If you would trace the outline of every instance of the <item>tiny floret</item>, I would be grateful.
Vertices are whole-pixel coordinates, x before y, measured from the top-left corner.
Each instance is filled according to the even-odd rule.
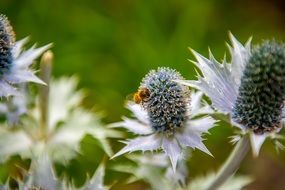
[[[187,118],[187,107],[189,103],[190,99],[190,93],[189,88],[174,81],[175,80],[183,80],[182,76],[176,71],[172,69],[166,68],[159,68],[158,70],[154,70],[150,71],[142,81],[140,88],[145,88],[149,90],[150,94],[147,100],[142,102],[143,107],[144,107],[148,114],[151,126],[155,131],[169,132],[171,134],[175,129],[180,128],[184,125]]]
[[[262,134],[265,132],[270,132],[280,127],[282,108],[285,95],[285,52],[284,45],[273,41],[266,41],[254,49],[253,50],[244,71],[239,89],[239,93],[233,110],[233,118],[235,122],[240,123],[251,129],[258,134]]]

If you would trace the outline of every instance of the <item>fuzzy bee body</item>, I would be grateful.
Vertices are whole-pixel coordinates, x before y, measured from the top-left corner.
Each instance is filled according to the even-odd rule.
[[[133,96],[133,101],[137,104],[139,104],[148,100],[150,96],[150,92],[149,89],[145,88],[140,88]]]

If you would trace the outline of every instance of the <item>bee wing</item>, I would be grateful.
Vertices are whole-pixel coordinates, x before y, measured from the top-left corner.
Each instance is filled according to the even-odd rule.
[[[134,101],[134,97],[135,93],[130,93],[132,94],[128,94],[126,97],[126,100],[130,101]]]

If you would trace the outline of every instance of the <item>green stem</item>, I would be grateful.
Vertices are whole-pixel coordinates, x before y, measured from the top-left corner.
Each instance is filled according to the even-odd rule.
[[[51,75],[52,68],[53,54],[51,51],[47,51],[47,52],[43,54],[41,61],[40,70],[41,68],[41,79],[47,84],[45,85],[41,85],[40,87],[40,91],[39,93],[40,97],[39,101],[40,105],[40,129],[41,137],[45,138],[47,136],[48,124],[48,117],[49,107],[48,109],[49,101],[49,86]]]
[[[226,161],[217,173],[216,178],[210,185],[207,189],[208,190],[215,190],[219,187],[226,182],[226,180],[234,174],[239,168],[242,161],[248,152],[250,148],[250,142],[249,135],[244,135],[239,141],[235,148],[233,150],[230,155]]]

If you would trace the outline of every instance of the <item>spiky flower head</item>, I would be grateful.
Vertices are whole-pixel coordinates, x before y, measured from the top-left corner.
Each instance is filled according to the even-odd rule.
[[[142,104],[145,110],[147,111],[151,127],[158,132],[168,132],[170,135],[176,129],[178,129],[184,126],[188,116],[187,113],[187,108],[189,103],[190,97],[190,93],[189,88],[174,81],[179,79],[181,80],[184,78],[178,72],[172,69],[166,68],[159,68],[157,71],[153,70],[148,73],[142,81],[140,88],[146,88],[150,91],[150,95],[146,101],[142,101]]]
[[[261,147],[267,136],[276,137],[275,133],[280,130],[280,124],[285,114],[285,109],[282,110],[284,97],[285,81],[285,58],[284,45],[280,44],[275,41],[266,41],[251,50],[251,40],[250,38],[244,47],[234,36],[230,33],[230,38],[232,42],[233,46],[229,46],[232,59],[230,64],[224,59],[221,65],[210,52],[210,60],[192,50],[198,62],[193,62],[202,72],[203,76],[198,76],[198,80],[180,81],[182,84],[194,87],[200,90],[210,97],[213,107],[219,111],[230,115],[232,124],[242,130],[242,133],[250,133],[253,154],[257,156]],[[241,139],[235,136],[234,141]]]
[[[0,76],[1,76],[5,73],[9,72],[10,69],[12,64],[12,48],[15,42],[15,38],[14,34],[13,29],[8,20],[4,15],[0,15]]]
[[[244,70],[243,75],[239,89],[239,93],[233,109],[233,120],[251,129],[257,134],[262,134],[265,132],[270,132],[279,128],[280,126],[283,103],[285,99],[285,50],[284,45],[273,41],[264,41],[261,45],[256,47],[252,52],[247,64]]]
[[[123,122],[113,124],[114,127],[123,127],[140,136],[126,142],[126,146],[116,154],[115,154],[113,158],[128,152],[140,150],[144,151],[162,149],[169,158],[175,172],[177,161],[182,155],[182,150],[186,148],[186,147],[197,148],[211,155],[211,154],[202,142],[202,133],[206,132],[213,127],[215,120],[210,117],[197,118],[196,116],[200,114],[210,113],[212,111],[208,105],[201,105],[201,101],[202,93],[192,93],[190,99],[190,92],[185,86],[177,83],[173,80],[183,79],[181,75],[175,70],[167,68],[159,68],[156,70],[152,70],[144,78],[139,89],[147,89],[148,96],[143,96],[141,104],[136,104],[129,102],[127,106],[137,118],[135,119],[124,118]]]
[[[33,72],[28,69],[28,68],[38,56],[39,56],[51,46],[50,44],[42,47],[38,48],[33,47],[26,51],[22,51],[23,45],[27,42],[27,38],[19,41],[15,42],[15,37],[12,26],[10,24],[6,16],[0,14],[0,90],[0,97],[4,97],[12,95],[18,95],[19,93],[15,87],[16,84],[28,82],[34,82],[44,84],[40,79],[35,76]]]

